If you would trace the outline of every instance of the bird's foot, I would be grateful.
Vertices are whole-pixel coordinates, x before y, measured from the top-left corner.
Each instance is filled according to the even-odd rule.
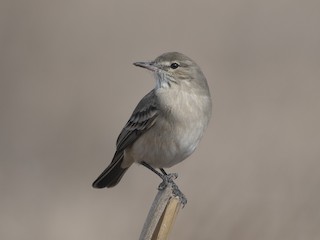
[[[171,185],[172,189],[172,193],[174,197],[178,197],[180,199],[180,203],[181,201],[183,207],[185,206],[187,202],[187,198],[185,196],[180,190],[176,183],[174,181],[178,176],[178,174],[176,173],[172,173],[168,174],[163,174],[161,178],[163,179],[162,183],[158,186],[158,190],[163,190],[169,185]]]
[[[180,190],[177,185],[173,182],[172,187],[172,192],[174,196],[179,198],[182,205],[182,209],[187,203],[187,198],[185,196]]]
[[[163,190],[167,187],[169,183],[175,184],[173,180],[177,178],[178,176],[178,174],[176,173],[171,173],[167,174],[163,174],[161,177],[163,181],[162,182],[158,187],[158,190]]]

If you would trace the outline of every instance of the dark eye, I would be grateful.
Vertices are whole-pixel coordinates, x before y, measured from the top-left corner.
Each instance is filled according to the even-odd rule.
[[[173,69],[175,69],[179,67],[179,64],[175,62],[173,63],[169,66]]]

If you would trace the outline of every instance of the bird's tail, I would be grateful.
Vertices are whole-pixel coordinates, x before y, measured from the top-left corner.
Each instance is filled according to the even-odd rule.
[[[100,188],[109,187],[107,188],[113,187],[118,184],[124,174],[128,168],[122,168],[121,165],[123,161],[123,151],[119,152],[116,152],[114,157],[111,163],[110,164],[100,175],[93,183],[92,186],[95,188]]]

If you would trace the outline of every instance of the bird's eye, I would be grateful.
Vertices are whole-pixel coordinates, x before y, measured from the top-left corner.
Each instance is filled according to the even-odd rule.
[[[169,66],[173,69],[175,69],[179,67],[179,64],[175,62],[173,63]]]

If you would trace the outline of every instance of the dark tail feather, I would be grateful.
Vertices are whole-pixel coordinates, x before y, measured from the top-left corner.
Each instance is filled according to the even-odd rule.
[[[121,165],[123,161],[123,152],[119,153],[120,152],[116,152],[114,157],[111,163],[110,164],[100,175],[93,183],[92,186],[95,188],[100,188],[109,187],[107,188],[113,187],[118,184],[124,174],[128,168],[122,168]]]

